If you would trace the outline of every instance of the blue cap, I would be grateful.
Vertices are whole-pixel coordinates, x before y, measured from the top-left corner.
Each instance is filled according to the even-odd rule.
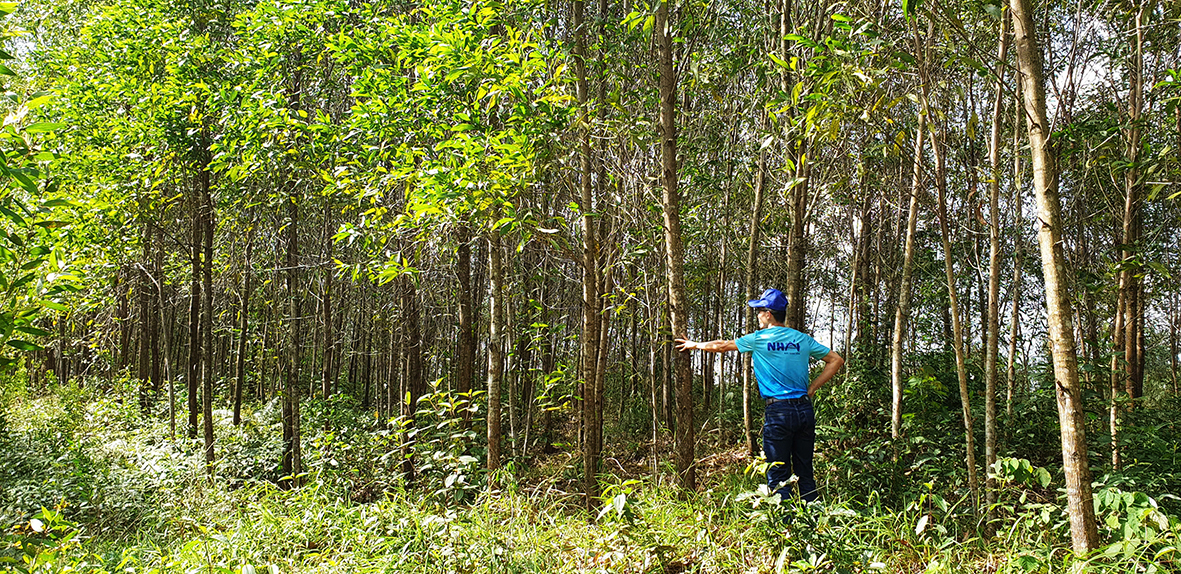
[[[781,311],[786,309],[787,302],[785,296],[778,290],[773,288],[769,288],[764,291],[759,299],[748,301],[748,306],[755,308],[767,308],[776,311]]]

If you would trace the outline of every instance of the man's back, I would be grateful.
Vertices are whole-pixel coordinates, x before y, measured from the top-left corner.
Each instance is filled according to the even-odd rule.
[[[814,340],[811,336],[785,326],[770,326],[737,339],[735,343],[739,351],[753,353],[752,363],[762,396],[766,398],[787,399],[799,398],[807,395],[809,380],[809,358],[821,359],[829,353],[830,349]]]

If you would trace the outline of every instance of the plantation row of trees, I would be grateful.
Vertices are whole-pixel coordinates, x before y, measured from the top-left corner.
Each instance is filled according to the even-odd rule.
[[[437,389],[480,394],[486,468],[576,441],[588,505],[596,499],[611,429],[639,438],[654,469],[669,439],[680,485],[695,489],[697,432],[712,428],[757,454],[750,365],[727,357],[705,360],[672,351],[672,335],[730,339],[755,327],[745,302],[767,286],[779,286],[789,297],[787,325],[811,333],[850,360],[842,384],[873,434],[905,437],[919,389],[954,371],[968,487],[990,509],[997,489],[988,471],[1001,455],[1015,454],[1003,439],[1020,400],[1042,390],[1056,393],[1075,552],[1097,546],[1089,466],[1119,467],[1137,459],[1136,447],[1119,439],[1123,417],[1177,396],[1181,294],[1172,281],[1181,270],[1181,188],[1181,6],[1167,2],[823,2],[619,3],[433,0],[427,3],[246,0],[219,3],[108,1],[23,4],[25,90],[53,93],[33,111],[46,155],[36,156],[40,184],[16,189],[55,210],[51,272],[67,275],[69,288],[38,295],[54,308],[26,328],[44,347],[24,363],[33,380],[130,376],[138,382],[144,415],[173,417],[175,432],[202,438],[209,473],[217,472],[215,409],[225,407],[238,425],[251,404],[282,398],[282,477],[301,475],[301,404],[344,397],[383,421],[413,419],[419,398]],[[1106,436],[1102,461],[1089,459],[1087,436]]]

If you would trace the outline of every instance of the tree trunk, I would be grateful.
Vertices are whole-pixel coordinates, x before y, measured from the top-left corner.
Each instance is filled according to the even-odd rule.
[[[1052,352],[1073,550],[1076,556],[1085,556],[1099,545],[1085,437],[1085,422],[1071,322],[1070,299],[1066,291],[1066,263],[1061,244],[1062,222],[1058,192],[1058,175],[1053,152],[1045,100],[1044,76],[1041,59],[1041,46],[1037,38],[1029,0],[1010,0],[1025,106],[1029,123],[1029,136],[1037,201],[1039,230],[1038,235],[1044,277],[1050,341]]]
[[[891,419],[891,436],[897,439],[901,434],[902,398],[904,383],[902,370],[903,352],[911,301],[911,285],[918,212],[918,198],[923,186],[922,167],[923,147],[927,120],[926,109],[920,111],[915,136],[915,147],[912,184],[910,194],[905,238],[904,259],[902,267],[891,351],[892,412]]]
[[[422,337],[420,327],[420,314],[416,287],[411,276],[405,275],[401,278],[402,286],[402,299],[403,317],[402,326],[406,334],[406,375],[403,380],[405,389],[402,395],[404,399],[401,413],[408,425],[404,428],[414,428],[413,422],[417,411],[417,403],[426,387],[422,374]],[[410,450],[410,441],[404,439],[402,470],[404,478],[408,483],[414,481],[415,469]]]
[[[187,401],[189,418],[188,423],[188,438],[197,438],[200,405],[198,401],[200,386],[202,345],[201,340],[201,308],[202,304],[201,291],[201,261],[205,228],[201,214],[203,207],[203,193],[201,188],[204,171],[198,171],[195,177],[194,188],[191,199],[192,216],[190,252],[191,276],[190,287],[188,345],[188,360],[186,376]]]
[[[938,198],[938,212],[944,256],[944,264],[952,326],[952,337],[965,431],[966,461],[969,488],[975,500],[979,501],[979,481],[977,476],[974,425],[968,386],[963,333],[962,316],[959,305],[951,247],[946,195],[947,180],[946,159],[946,143],[942,127],[936,121],[932,136],[932,147],[935,157],[935,173]],[[923,88],[923,106],[927,107],[926,89]]]
[[[999,205],[1001,170],[1001,149],[1002,115],[1004,88],[1004,66],[1007,59],[1008,45],[1008,14],[1002,16],[999,34],[997,65],[995,69],[996,85],[990,134],[989,157],[991,176],[989,187],[989,268],[987,332],[985,355],[985,462],[986,476],[985,493],[988,523],[987,532],[992,533],[991,521],[995,518],[994,505],[997,501],[996,482],[990,470],[997,459],[997,432],[996,409],[999,343],[1000,287],[1000,216]]]
[[[465,224],[461,223],[458,228],[457,265],[458,292],[459,336],[457,358],[458,363],[456,387],[457,392],[466,400],[471,401],[472,382],[474,373],[476,346],[473,313],[473,294],[471,272],[471,237],[470,228]],[[471,411],[465,408],[462,415],[465,430],[470,425]]]
[[[503,371],[504,342],[503,338],[504,320],[504,292],[503,288],[504,276],[501,249],[501,239],[497,231],[488,231],[489,261],[491,285],[490,292],[490,301],[491,305],[488,350],[487,396],[488,400],[487,440],[488,444],[486,465],[489,471],[499,469],[501,465],[501,386]]]
[[[1176,293],[1170,297],[1170,320],[1169,324],[1170,336],[1170,376],[1172,384],[1172,388],[1174,396],[1178,396],[1178,356],[1179,352],[1178,343],[1178,326],[1181,321],[1181,312],[1178,311],[1178,300],[1181,299]]]
[[[214,371],[212,279],[214,220],[214,208],[210,185],[210,174],[207,161],[200,174],[203,206],[202,211],[202,223],[205,229],[203,237],[202,286],[202,303],[201,326],[203,344],[201,376],[202,382],[202,408],[204,420],[203,430],[206,470],[212,479],[214,472],[214,433],[212,412]]]
[[[300,325],[301,303],[298,272],[298,231],[299,211],[296,193],[294,189],[287,201],[287,228],[285,266],[285,286],[288,299],[287,328],[287,352],[283,360],[283,401],[282,420],[283,436],[282,473],[292,487],[299,486],[302,469],[299,419],[300,415],[299,357],[300,353]]]
[[[1013,153],[1013,171],[1010,201],[1014,211],[1014,268],[1012,286],[1013,299],[1012,303],[1007,371],[1006,422],[1011,423],[1013,419],[1013,405],[1016,375],[1016,365],[1017,343],[1020,333],[1020,307],[1023,273],[1023,249],[1024,245],[1021,188],[1021,154]],[[1014,108],[1012,149],[1019,150],[1019,129],[1022,107],[1016,104]]]
[[[657,36],[660,104],[660,136],[662,155],[663,202],[665,246],[667,264],[669,301],[672,336],[688,337],[688,301],[684,277],[684,254],[680,216],[680,193],[678,187],[677,131],[676,120],[676,74],[673,61],[673,45],[669,19],[669,8],[667,0],[661,0],[655,13],[654,32]],[[690,492],[696,489],[694,450],[695,446],[691,364],[689,352],[674,353],[677,425],[676,432],[676,466],[681,487]]]
[[[151,377],[151,334],[154,314],[151,309],[151,281],[148,270],[144,267],[152,257],[151,244],[152,237],[149,224],[145,224],[142,234],[142,263],[139,267],[137,293],[138,304],[137,317],[139,326],[137,379],[139,379],[139,405],[142,413],[147,415],[154,401]]]
[[[1117,294],[1116,310],[1112,334],[1114,351],[1111,360],[1110,387],[1110,395],[1108,409],[1108,421],[1111,440],[1110,444],[1111,452],[1111,466],[1113,471],[1119,471],[1122,466],[1119,439],[1119,421],[1120,409],[1119,404],[1120,396],[1124,389],[1124,382],[1127,378],[1126,363],[1120,355],[1127,349],[1124,344],[1125,336],[1125,319],[1128,315],[1127,311],[1126,286],[1127,279],[1122,271],[1119,280],[1120,289]]]
[[[321,309],[322,313],[322,354],[321,377],[321,398],[327,401],[332,393],[333,372],[332,368],[334,357],[336,335],[334,329],[332,310],[333,284],[333,244],[330,224],[332,212],[330,204],[326,201],[324,209],[324,246],[325,254]]]
[[[1136,256],[1140,250],[1142,198],[1143,194],[1138,165],[1141,143],[1141,118],[1144,101],[1143,94],[1144,79],[1143,46],[1144,34],[1142,25],[1145,2],[1141,2],[1135,16],[1135,35],[1136,45],[1129,68],[1128,125],[1126,132],[1126,160],[1128,164],[1124,177],[1126,197],[1123,221],[1122,255],[1120,288],[1125,302],[1123,327],[1125,390],[1128,396],[1128,409],[1132,408],[1135,399],[1141,397],[1143,382],[1140,335],[1143,323],[1143,315],[1141,311],[1142,279]]]
[[[744,281],[745,292],[748,301],[756,299],[758,295],[757,286],[757,249],[760,239],[762,213],[765,191],[766,169],[766,148],[760,150],[755,182]],[[742,358],[743,411],[744,433],[748,456],[753,460],[758,454],[758,446],[754,437],[753,419],[751,409],[752,391],[756,382],[754,381],[751,354],[747,353]],[[753,309],[744,305],[747,333],[756,331],[755,315]],[[767,119],[764,115],[764,126]]]
[[[580,363],[581,367],[580,379],[583,383],[581,421],[582,419],[583,475],[585,502],[589,511],[596,504],[599,491],[597,477],[601,460],[601,446],[595,438],[601,434],[601,399],[595,394],[597,375],[601,321],[601,301],[598,232],[594,214],[596,210],[591,143],[591,120],[586,62],[588,57],[586,42],[587,26],[584,19],[585,1],[573,0],[573,23],[575,35],[574,60],[576,79],[575,87],[584,128],[580,133],[579,149],[579,183],[583,233],[582,266],[582,303],[583,307]]]
[[[249,320],[249,305],[252,289],[251,281],[252,275],[253,228],[247,234],[247,246],[243,261],[241,298],[239,312],[239,335],[236,362],[236,381],[233,400],[233,425],[238,426],[241,422],[241,408],[243,389],[246,382],[246,361]]]

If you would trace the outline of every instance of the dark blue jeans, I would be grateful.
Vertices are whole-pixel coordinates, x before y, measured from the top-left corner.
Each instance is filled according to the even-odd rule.
[[[810,502],[818,498],[813,470],[813,453],[815,441],[815,416],[812,404],[806,401],[793,402],[781,401],[766,406],[763,430],[763,450],[768,463],[779,463],[770,465],[767,472],[768,485],[772,492],[778,492],[784,501],[793,494],[791,485],[780,486],[794,474],[798,476],[797,487],[802,498]]]

